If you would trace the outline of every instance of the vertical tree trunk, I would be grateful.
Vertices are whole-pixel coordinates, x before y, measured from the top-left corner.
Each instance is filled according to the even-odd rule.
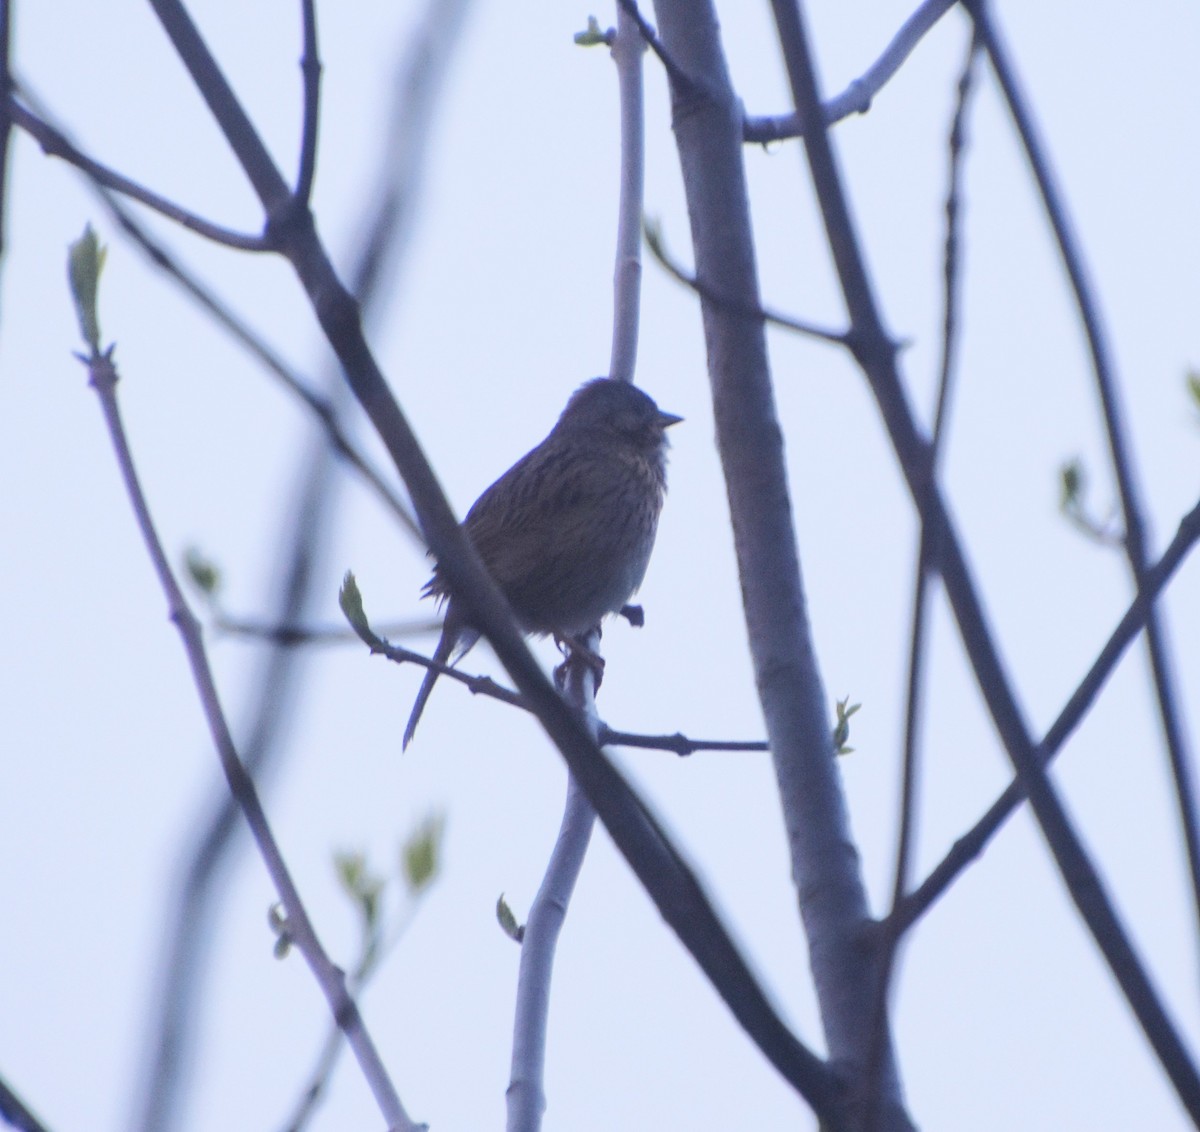
[[[787,483],[782,434],[775,409],[762,320],[738,312],[760,305],[742,153],[742,109],[730,85],[712,5],[656,0],[663,47],[689,81],[673,80],[673,120],[687,197],[698,279],[731,302],[702,301],[702,309],[719,451],[725,475],[751,653],[780,790],[796,887],[831,1061],[851,1084],[849,1125],[855,1127],[859,1078],[866,1063],[874,1023],[876,972],[870,919],[857,851],[851,836],[841,781],[832,748],[830,720],[810,634]],[[881,1070],[880,1128],[909,1129],[889,1037]]]

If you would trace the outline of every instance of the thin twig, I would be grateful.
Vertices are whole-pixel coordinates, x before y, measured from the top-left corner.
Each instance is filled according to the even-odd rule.
[[[758,752],[770,750],[769,743],[761,740],[716,740],[692,739],[679,732],[669,735],[651,735],[616,730],[602,723],[598,745],[669,751],[683,757],[702,751]],[[370,646],[372,651],[396,663],[409,663],[437,671],[463,685],[473,694],[495,699],[519,709],[532,712],[530,705],[520,693],[498,684],[489,676],[466,673],[455,667],[441,663],[423,654],[380,640]]]
[[[120,196],[81,167],[88,184],[123,231],[159,270],[173,280],[228,334],[303,403],[324,430],[332,450],[361,476],[385,507],[419,541],[422,537],[410,509],[383,475],[349,438],[334,402],[294,368],[222,298],[181,261],[179,257],[152,234],[123,203]],[[379,225],[366,242],[359,261],[378,262],[382,249],[391,245],[385,225]],[[22,80],[21,89],[39,117],[72,145],[66,131]],[[374,288],[366,287],[361,294],[366,303]],[[324,383],[340,390],[341,386],[328,380]]]
[[[762,320],[773,325],[838,345],[849,345],[849,333],[836,331],[783,314],[762,306],[749,304],[723,293],[686,271],[667,251],[660,228],[655,224],[648,223],[643,227],[646,242],[656,260],[678,281],[709,301],[731,312]]]
[[[370,645],[372,652],[398,664],[411,663],[427,669],[436,670],[441,676],[450,678],[465,686],[472,694],[485,696],[527,711],[533,710],[520,693],[497,683],[490,676],[467,674],[452,666],[433,659],[422,654],[379,639],[377,643]]]
[[[207,313],[310,411],[324,431],[327,442],[335,454],[357,473],[374,493],[379,501],[406,530],[420,541],[422,536],[409,507],[385,476],[353,442],[345,429],[338,409],[330,398],[318,391],[311,381],[298,372],[222,299],[160,242],[103,185],[93,182],[109,210],[122,228],[157,266],[171,277]]]
[[[47,155],[59,158],[78,168],[102,185],[131,198],[174,221],[183,227],[222,245],[244,251],[260,252],[272,249],[264,236],[240,233],[213,223],[168,200],[142,185],[118,173],[83,153],[64,136],[10,94],[7,99],[8,118],[33,138]]]
[[[358,238],[351,276],[353,289],[368,323],[384,310],[397,263],[405,254],[419,196],[420,175],[432,118],[469,0],[429,0],[425,15],[412,32],[395,74],[388,125],[379,145],[380,167],[363,196],[364,231]],[[162,993],[147,1048],[151,1051],[140,1126],[148,1132],[161,1132],[170,1125],[165,1115],[177,1101],[180,1084],[178,1070],[195,1024],[207,926],[213,922],[215,902],[226,889],[214,882],[220,865],[228,858],[239,818],[227,792],[214,812],[202,815],[190,847],[164,948]],[[338,369],[330,365],[320,384],[333,392],[309,403],[307,383],[297,377],[292,387],[324,424],[324,434],[300,456],[298,502],[281,541],[291,544],[274,616],[276,623],[293,624],[301,618],[321,577],[318,556],[328,541],[321,538],[337,479],[329,475],[328,458],[332,450],[355,466],[400,523],[419,540],[421,536],[409,509],[385,478],[350,442],[342,404],[350,395]],[[288,711],[301,675],[294,650],[281,646],[269,651],[247,708],[245,757],[249,766],[262,769],[277,760],[284,748]],[[175,277],[239,341],[285,382],[295,374],[232,313],[176,264],[160,261],[151,249],[151,258]]]
[[[3,1079],[0,1079],[0,1119],[19,1132],[48,1132],[47,1128],[12,1090]],[[0,0],[1,4],[6,0]]]
[[[761,740],[714,740],[692,739],[679,732],[669,735],[648,735],[618,731],[603,725],[599,741],[604,746],[618,746],[669,751],[681,757],[703,751],[761,752],[770,750],[769,742]]]
[[[1143,587],[1120,620],[1089,670],[1037,747],[1039,757],[1044,765],[1049,765],[1095,701],[1124,652],[1144,626],[1148,612],[1155,606],[1159,595],[1192,549],[1200,540],[1200,506],[1200,501],[1181,521],[1174,538],[1158,562],[1146,572]],[[1019,780],[1014,780],[976,824],[957,840],[947,855],[893,913],[897,934],[906,931],[933,906],[971,861],[978,857],[1007,819],[1026,798]]]
[[[303,52],[301,63],[304,93],[302,130],[299,168],[294,196],[297,204],[307,208],[310,202],[316,167],[320,114],[320,91],[322,67],[318,53],[315,7],[315,0],[301,0],[303,31]]]
[[[651,49],[661,62],[672,84],[680,94],[696,94],[701,88],[701,84],[680,67],[663,45],[654,28],[642,14],[635,0],[618,0],[619,12],[624,13],[633,20],[643,41]]]
[[[208,726],[231,792],[237,800],[285,910],[288,936],[302,953],[354,1051],[389,1128],[418,1132],[418,1127],[408,1117],[352,998],[347,993],[344,974],[330,961],[320,942],[272,833],[253,782],[239,758],[213,678],[202,639],[200,625],[187,604],[164,551],[139,482],[116,400],[117,374],[110,349],[103,355],[94,350],[88,361],[89,383],[97,393],[114,451],[135,518],[184,647]]]
[[[11,47],[12,29],[10,0],[0,0],[0,258],[2,260],[6,246],[8,172],[12,126],[9,108],[13,86],[11,67]]]
[[[865,113],[870,107],[876,95],[897,72],[924,36],[954,4],[955,0],[925,0],[901,27],[877,61],[861,76],[852,81],[842,93],[821,103],[821,116],[826,126],[832,125],[852,115]],[[762,144],[803,136],[804,126],[797,111],[777,116],[747,116],[744,120],[744,137],[747,142]]]
[[[737,1018],[782,1075],[822,1114],[832,1113],[836,1084],[826,1065],[789,1030],[767,998],[715,912],[691,868],[540,670],[502,597],[469,544],[364,337],[357,305],[338,277],[311,224],[289,225],[283,250],[299,276],[327,338],[343,366],[347,381],[405,480],[431,548],[453,591],[530,703],[642,884]],[[288,189],[192,22],[175,0],[150,0],[160,21],[245,169],[269,215],[287,203]]]
[[[232,636],[243,637],[287,648],[348,644],[359,641],[357,634],[346,625],[322,625],[291,624],[245,618],[237,618],[218,612],[211,621],[215,631]],[[381,623],[378,631],[385,637],[403,637],[436,631],[440,623],[434,618]]]
[[[916,821],[916,797],[919,774],[920,734],[927,649],[929,597],[939,555],[932,531],[923,526],[919,541],[911,617],[901,790],[891,907],[892,914],[901,903],[909,885]],[[972,37],[957,87],[956,104],[949,137],[949,179],[945,208],[946,223],[943,259],[943,331],[930,460],[935,477],[947,429],[946,425],[955,369],[960,291],[959,225],[961,183],[967,113],[979,51],[978,41]],[[867,1115],[863,1127],[873,1129],[879,1114],[880,1074],[888,1030],[887,1013],[900,936],[895,930],[896,923],[890,914],[881,933],[874,1029],[865,1072]]]
[[[919,434],[895,366],[895,348],[885,332],[826,132],[816,129],[805,136],[806,149],[833,256],[854,329],[853,350],[870,383],[923,523],[930,526],[942,551],[941,571],[963,642],[998,733],[1018,775],[1071,896],[1191,1118],[1200,1125],[1200,1079],[1193,1061],[1148,974],[1036,751],[998,651],[940,489],[930,475],[928,444]],[[794,97],[801,116],[815,114],[820,106],[808,43],[795,0],[772,0]]]
[[[422,892],[410,887],[409,901],[398,920],[391,925],[385,937],[378,919],[362,917],[362,936],[359,955],[353,969],[347,976],[347,984],[351,994],[358,999],[372,980],[382,963],[402,939],[415,917]],[[314,1119],[325,1095],[344,1046],[344,1034],[335,1021],[331,1021],[316,1060],[289,1116],[282,1126],[283,1132],[302,1132]]]
[[[1074,296],[1091,356],[1096,389],[1101,405],[1112,465],[1118,486],[1124,529],[1123,545],[1136,588],[1142,586],[1148,559],[1145,511],[1130,450],[1116,375],[1095,293],[1059,187],[1007,50],[990,15],[987,0],[973,0],[967,4],[1003,92],[1034,175]],[[1200,925],[1200,832],[1191,754],[1179,708],[1179,699],[1164,625],[1157,610],[1151,610],[1146,623],[1146,636],[1159,716],[1170,764],[1191,879],[1194,915]]]

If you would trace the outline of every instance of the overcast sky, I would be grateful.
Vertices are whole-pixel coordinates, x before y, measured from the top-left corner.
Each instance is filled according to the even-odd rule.
[[[57,1132],[128,1129],[136,1105],[168,911],[195,824],[220,782],[181,649],[137,534],[83,369],[64,276],[65,248],[90,219],[111,246],[100,308],[104,337],[116,341],[128,433],[165,543],[175,555],[193,544],[222,565],[230,611],[260,614],[277,577],[297,463],[312,426],[299,406],[122,240],[77,175],[19,135],[13,144],[0,296],[0,721],[0,1073]],[[608,368],[617,161],[615,76],[606,52],[572,45],[593,8],[475,3],[437,116],[412,252],[373,345],[458,510],[547,431],[574,386]],[[270,818],[323,939],[337,961],[353,961],[356,923],[329,863],[335,850],[363,848],[381,871],[425,814],[446,814],[444,873],[362,1002],[408,1111],[441,1132],[502,1126],[518,953],[493,920],[500,893],[525,917],[560,818],[562,763],[528,718],[442,681],[405,756],[399,738],[420,677],[349,645],[312,654],[285,761],[265,787]],[[944,467],[948,493],[1012,680],[1039,735],[1057,714],[1131,599],[1125,562],[1084,539],[1056,513],[1058,468],[1076,456],[1092,471],[1089,500],[1103,517],[1115,498],[1080,329],[1011,127],[985,70],[971,123],[964,213],[965,339]],[[1056,166],[1102,303],[1157,553],[1199,494],[1200,416],[1185,396],[1184,373],[1200,362],[1195,65],[1200,18],[1192,4],[995,4]],[[910,1109],[926,1130],[1183,1128],[1183,1114],[1059,881],[1034,824],[1022,813],[919,926],[902,956],[894,1025]],[[808,598],[827,696],[862,702],[842,769],[875,913],[886,911],[894,849],[906,640],[917,526],[862,377],[839,350],[771,331],[771,350]],[[547,1129],[814,1128],[806,1108],[743,1035],[600,831],[595,838],[560,944],[550,1020]],[[600,712],[614,728],[725,738],[761,738],[712,423],[696,299],[647,264],[638,383],[687,422],[672,430],[669,498],[643,593],[646,627],[609,626]],[[258,207],[147,6],[59,2],[18,8],[14,57],[19,74],[102,160],[225,225],[254,230]],[[1200,1037],[1197,932],[1141,647],[1132,650],[1066,751],[1055,777],[1177,1022],[1193,1045]],[[939,345],[945,142],[968,32],[951,12],[865,114],[833,134],[888,327],[900,339],[910,397],[928,421]],[[300,957],[272,958],[267,875],[244,838],[222,901],[182,1129],[274,1129],[290,1110],[325,1032],[328,1013]],[[768,756],[621,751],[615,756],[675,833],[783,1014],[810,1046],[822,1045]],[[313,207],[338,264],[348,267],[376,166],[393,70],[421,4],[365,2],[320,10],[325,110]],[[941,601],[934,623],[917,873],[925,875],[1010,778]],[[836,326],[845,319],[798,145],[746,148],[764,295],[772,306]],[[200,24],[284,171],[295,167],[300,103],[298,4],[212,0]],[[337,580],[353,568],[374,619],[427,615],[424,552],[347,476],[322,567],[322,619],[335,623]],[[286,264],[217,248],[154,224],[292,363],[316,376],[329,356]],[[910,10],[904,2],[812,4],[810,17],[827,94],[870,65]],[[789,107],[768,5],[721,5],[732,77],[750,113]],[[647,60],[647,208],[680,258],[691,255],[663,74]],[[1184,718],[1198,723],[1200,571],[1186,563],[1166,599]],[[218,636],[211,650],[226,708],[240,722],[259,667],[256,647]],[[347,1057],[318,1127],[379,1128],[372,1098]],[[482,647],[467,667],[498,672]]]

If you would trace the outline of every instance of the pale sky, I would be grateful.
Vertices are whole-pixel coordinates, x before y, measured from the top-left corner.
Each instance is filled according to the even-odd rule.
[[[5,679],[0,683],[0,1074],[56,1132],[120,1132],[134,1113],[164,930],[185,848],[219,776],[181,649],[143,551],[83,369],[65,279],[65,249],[90,219],[110,247],[100,318],[123,371],[120,393],[132,444],[164,542],[176,556],[193,543],[222,565],[229,611],[257,615],[271,590],[306,419],[298,405],[126,245],[77,176],[18,135],[13,148],[0,293],[0,591]],[[547,431],[574,386],[608,368],[617,163],[615,74],[605,52],[572,45],[590,12],[608,25],[614,10],[475,4],[439,112],[411,258],[374,346],[458,511]],[[352,962],[356,923],[329,863],[336,849],[365,849],[380,870],[422,816],[446,814],[445,870],[361,1004],[407,1109],[439,1132],[502,1127],[518,955],[493,918],[501,892],[524,918],[556,832],[566,780],[560,759],[529,719],[442,681],[405,756],[399,740],[420,676],[350,646],[313,652],[285,761],[264,789],[270,819],[323,940],[337,961]],[[1009,122],[985,70],[970,127],[964,215],[965,339],[944,467],[947,490],[1008,669],[1036,732],[1045,731],[1131,599],[1124,561],[1080,537],[1056,512],[1058,468],[1076,455],[1092,470],[1090,500],[1102,516],[1115,498],[1080,332]],[[1084,244],[1119,372],[1156,554],[1199,494],[1200,416],[1184,393],[1184,372],[1200,363],[1199,121],[1193,110],[1200,16],[1187,4],[1074,3],[996,6]],[[899,974],[895,1029],[910,1112],[925,1132],[1186,1127],[1182,1111],[1072,907],[1033,822],[1022,812],[911,935]],[[861,374],[835,348],[770,333],[808,601],[827,695],[862,702],[842,770],[874,912],[886,911],[893,862],[907,631],[917,525]],[[815,1128],[808,1110],[745,1037],[600,831],[595,837],[560,943],[550,1019],[546,1129]],[[687,422],[672,430],[669,497],[644,590],[646,628],[609,627],[600,714],[615,728],[718,738],[761,738],[713,431],[696,299],[647,263],[638,383]],[[16,11],[15,67],[92,154],[223,224],[256,228],[257,206],[148,8],[66,2]],[[1133,648],[1062,757],[1055,779],[1177,1023],[1194,1046],[1200,1038],[1197,933],[1141,646]],[[928,420],[939,341],[945,147],[966,20],[951,12],[864,115],[833,133],[887,325],[900,339],[910,395]],[[809,1046],[822,1045],[768,756],[620,751],[615,757],[675,834],[784,1016]],[[273,959],[267,875],[245,838],[223,899],[181,1129],[275,1129],[291,1109],[329,1020],[301,958]],[[338,264],[347,265],[373,172],[395,63],[419,3],[321,7],[325,107],[314,209]],[[935,611],[916,873],[925,875],[1010,778],[941,601]],[[798,145],[746,149],[764,297],[773,306],[828,324],[845,317]],[[293,170],[299,129],[298,4],[206,4],[201,26],[284,170]],[[353,568],[373,618],[420,616],[428,562],[352,479],[323,564],[324,619],[335,622],[338,579]],[[293,363],[315,375],[328,355],[285,263],[219,249],[158,223],[173,245]],[[911,9],[880,1],[810,6],[825,93],[836,92],[871,63]],[[720,5],[733,81],[753,114],[789,107],[768,5]],[[647,209],[679,258],[691,256],[663,74],[647,60]],[[1187,562],[1165,599],[1185,722],[1200,723],[1200,571]],[[241,721],[257,673],[255,647],[221,637],[209,642],[227,711]],[[378,1111],[348,1056],[315,1127],[378,1128]],[[465,666],[503,676],[484,647]]]

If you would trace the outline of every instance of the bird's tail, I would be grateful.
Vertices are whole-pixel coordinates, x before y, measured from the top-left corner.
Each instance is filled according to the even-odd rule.
[[[415,730],[427,702],[440,673],[437,668],[428,668],[413,706],[402,740],[402,750],[406,749],[414,736]],[[446,664],[457,641],[458,633],[444,628],[432,658],[437,663],[442,665]]]

